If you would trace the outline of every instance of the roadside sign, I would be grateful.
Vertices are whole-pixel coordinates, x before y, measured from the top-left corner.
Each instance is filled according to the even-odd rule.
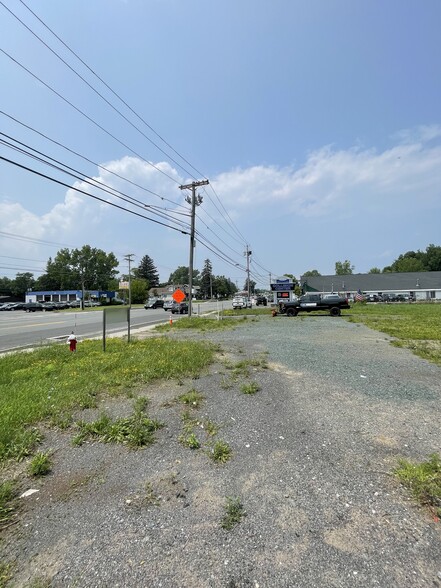
[[[185,298],[185,294],[182,290],[178,289],[173,293],[173,295],[172,296],[175,301],[179,303],[181,303]]]

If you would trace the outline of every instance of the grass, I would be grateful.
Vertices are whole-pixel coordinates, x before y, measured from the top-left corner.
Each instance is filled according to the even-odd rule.
[[[252,307],[254,308],[240,309],[227,309],[222,311],[222,316],[232,316],[257,315],[262,315],[271,316],[271,307]]]
[[[239,498],[227,497],[225,506],[224,507],[224,515],[221,522],[221,527],[226,530],[230,530],[237,524],[246,516],[246,511],[245,511],[242,503]]]
[[[347,321],[364,324],[375,330],[383,332],[395,338],[394,345],[411,349],[414,353],[441,366],[441,304],[426,303],[402,304],[353,304],[348,314],[342,315]]]
[[[189,392],[182,394],[178,396],[178,401],[192,408],[199,408],[203,401],[205,397],[199,392],[193,388]]]
[[[190,448],[191,449],[199,449],[201,445],[200,441],[198,439],[194,433],[187,434],[189,435],[182,434],[179,438],[180,443],[185,446]]]
[[[0,563],[0,588],[6,588],[8,582],[13,576],[12,564]]]
[[[438,517],[441,518],[441,459],[439,455],[435,453],[430,455],[428,460],[417,464],[413,464],[404,459],[399,461],[399,466],[394,472],[403,485],[410,489],[414,497],[422,504],[427,506],[433,510]]]
[[[28,469],[29,474],[35,477],[44,476],[51,472],[52,465],[50,457],[47,453],[39,452],[31,459]]]
[[[149,383],[157,379],[173,379],[187,377],[198,377],[201,371],[213,361],[215,349],[206,342],[190,341],[172,341],[162,337],[128,343],[120,339],[108,339],[107,351],[103,353],[100,341],[83,341],[76,354],[72,354],[63,346],[52,346],[39,349],[29,353],[16,353],[0,358],[0,462],[11,458],[20,460],[31,454],[42,437],[37,427],[40,422],[69,424],[70,416],[74,410],[96,406],[97,396],[103,393],[114,395],[122,394],[131,395],[136,387]]]
[[[171,326],[169,323],[156,326],[154,330],[161,332],[169,332],[175,330],[191,329],[201,331],[211,331],[231,329],[237,327],[240,322],[234,319],[227,319],[217,320],[217,318],[193,317],[184,317],[180,320],[176,321],[175,320]],[[243,317],[244,321],[247,317]]]
[[[230,447],[227,443],[222,440],[217,440],[208,452],[208,454],[213,461],[220,463],[226,463],[230,459],[232,455],[232,451]]]
[[[13,513],[15,509],[15,500],[17,496],[17,492],[14,483],[9,481],[4,482],[0,483],[0,530],[8,525],[11,519]]]
[[[80,445],[86,440],[92,438],[107,443],[121,443],[136,448],[149,445],[154,442],[154,432],[161,428],[163,424],[156,420],[150,419],[144,412],[147,405],[146,399],[138,398],[134,404],[134,413],[130,416],[126,418],[120,418],[112,421],[108,415],[103,413],[100,418],[92,422],[86,422],[82,421],[77,424],[80,430],[73,440],[74,445]]]
[[[259,385],[255,382],[248,382],[250,383],[245,383],[241,385],[240,389],[242,393],[249,395],[253,395],[254,394],[260,389]]]

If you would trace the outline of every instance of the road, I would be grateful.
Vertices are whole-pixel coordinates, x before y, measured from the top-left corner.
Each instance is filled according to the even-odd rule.
[[[103,312],[95,310],[91,311],[70,312],[59,311],[28,313],[21,311],[0,312],[0,353],[19,348],[35,345],[40,345],[53,341],[61,341],[65,338],[74,330],[79,339],[102,336]],[[170,315],[161,309],[131,309],[131,330],[168,321]],[[216,309],[216,302],[208,302],[193,305],[193,314],[200,313]],[[122,332],[127,326],[123,323],[110,325],[106,333]],[[180,315],[173,315],[173,320],[178,320]],[[226,307],[232,306],[226,302]]]

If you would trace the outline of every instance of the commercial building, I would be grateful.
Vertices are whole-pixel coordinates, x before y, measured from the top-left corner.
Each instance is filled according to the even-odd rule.
[[[352,298],[359,291],[366,295],[402,295],[412,298],[417,301],[441,301],[441,271],[430,271],[426,272],[415,272],[368,274],[332,275],[322,276],[309,276],[300,278],[300,284],[303,292],[313,291],[327,293],[335,293]]]

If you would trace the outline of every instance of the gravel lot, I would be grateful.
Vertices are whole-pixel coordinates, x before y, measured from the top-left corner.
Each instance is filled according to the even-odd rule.
[[[48,431],[43,449],[54,450],[53,474],[37,482],[29,479],[27,487],[40,490],[22,501],[21,521],[7,529],[1,561],[16,561],[13,587],[162,587],[166,588],[411,587],[441,586],[441,524],[426,510],[415,504],[391,473],[399,457],[420,460],[441,449],[440,368],[414,356],[409,351],[392,347],[387,336],[340,319],[326,316],[260,318],[234,330],[213,334],[176,333],[173,337],[204,337],[221,345],[219,360],[200,380],[158,383],[141,391],[151,399],[149,414],[165,423],[154,445],[136,452],[121,446],[92,443],[71,447],[72,432]],[[183,406],[171,400],[194,387],[206,396],[203,405],[192,412],[201,421],[208,419],[222,425],[216,437],[231,444],[233,459],[221,465],[210,460],[203,448],[195,451],[180,444]],[[220,527],[227,496],[240,498],[247,514],[230,532]],[[257,366],[234,381],[224,362],[266,357],[270,369]],[[133,401],[121,399],[104,399],[101,406],[114,415],[130,414]],[[254,396],[240,392],[241,383],[255,381],[261,388]],[[200,426],[195,431],[206,449],[208,438]],[[94,419],[100,411],[83,411],[81,418]]]

